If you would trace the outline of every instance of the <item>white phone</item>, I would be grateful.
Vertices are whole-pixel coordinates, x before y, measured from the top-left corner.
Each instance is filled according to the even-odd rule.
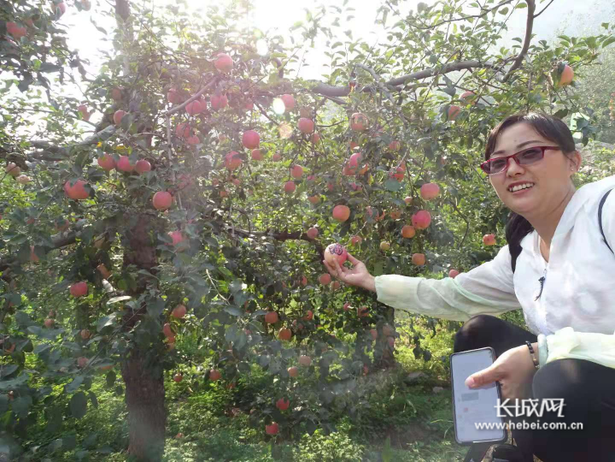
[[[459,444],[468,445],[473,443],[502,442],[507,439],[507,432],[503,425],[504,421],[503,417],[499,417],[496,406],[501,394],[498,382],[493,382],[487,385],[472,389],[465,385],[465,380],[474,373],[489,367],[495,360],[495,351],[490,347],[454,353],[450,356],[455,438]]]

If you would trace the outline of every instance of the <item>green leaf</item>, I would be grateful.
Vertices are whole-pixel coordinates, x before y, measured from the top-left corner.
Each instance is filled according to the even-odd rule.
[[[75,418],[80,419],[86,414],[87,410],[87,398],[84,392],[80,392],[72,396],[71,400],[69,405],[71,413]]]
[[[394,192],[399,191],[402,187],[402,183],[393,178],[389,178],[384,184],[385,189],[389,191]]]
[[[65,387],[65,391],[67,394],[71,394],[75,392],[80,386],[83,383],[84,379],[84,375],[80,375],[74,378],[72,382]]]
[[[32,403],[32,398],[28,395],[24,396],[21,396],[13,400],[12,405],[12,409],[19,417],[24,418],[28,417],[28,411]]]
[[[0,378],[3,379],[7,377],[16,371],[19,367],[18,365],[13,364],[11,365],[1,366],[0,369]]]
[[[609,45],[613,43],[615,43],[615,36],[610,36],[602,42],[601,46],[603,47],[601,48],[605,48]]]
[[[61,66],[49,63],[42,63],[39,69],[40,72],[58,72],[62,70],[64,68]]]
[[[112,325],[116,317],[116,313],[113,313],[109,315],[102,318],[98,320],[96,329],[99,332],[106,327]]]
[[[147,313],[151,316],[156,317],[160,316],[163,312],[165,308],[165,302],[161,298],[157,298],[147,303]]]
[[[224,308],[224,310],[225,312],[233,316],[238,316],[236,317],[242,316],[243,312],[239,309],[235,307],[231,306],[228,306]]]

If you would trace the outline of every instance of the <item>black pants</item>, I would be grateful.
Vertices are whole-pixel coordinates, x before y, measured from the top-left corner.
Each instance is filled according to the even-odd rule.
[[[521,430],[513,429],[513,438],[528,460],[532,461],[532,454],[537,456],[544,462],[563,462],[572,461],[611,462],[615,461],[615,370],[586,360],[568,358],[549,362],[535,373],[532,384],[532,399],[563,398],[565,404],[562,417],[558,417],[556,412],[543,413],[541,417],[526,417],[509,419],[515,421],[564,422],[569,425],[578,422],[583,423],[583,430]],[[498,357],[507,350],[525,344],[525,340],[536,342],[537,336],[506,321],[490,315],[477,315],[468,320],[456,334],[454,346],[454,352],[492,346]]]

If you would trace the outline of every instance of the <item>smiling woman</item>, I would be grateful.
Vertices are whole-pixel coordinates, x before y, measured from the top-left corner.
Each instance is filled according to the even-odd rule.
[[[560,430],[523,430],[521,424],[535,424],[535,416],[511,420],[511,427],[517,447],[517,460],[531,462],[534,454],[544,461],[609,461],[615,451],[615,395],[615,313],[612,307],[615,285],[603,283],[611,280],[615,269],[615,255],[609,250],[615,243],[615,201],[607,195],[615,186],[615,177],[609,177],[576,190],[572,178],[582,162],[566,123],[549,115],[531,113],[509,117],[491,131],[486,147],[485,162],[481,165],[498,196],[511,211],[506,230],[507,243],[494,259],[466,273],[440,280],[394,275],[371,276],[362,262],[349,255],[353,268],[344,268],[336,262],[323,262],[334,276],[344,282],[377,292],[378,301],[397,309],[446,319],[467,321],[455,336],[455,352],[491,347],[498,357],[493,365],[468,377],[465,385],[472,388],[499,382],[503,399],[564,399],[567,413],[563,419],[552,413],[542,413],[541,423],[582,424],[584,428],[573,433]],[[520,307],[523,311],[528,331],[494,316]],[[481,460],[490,443],[472,446],[466,460]]]

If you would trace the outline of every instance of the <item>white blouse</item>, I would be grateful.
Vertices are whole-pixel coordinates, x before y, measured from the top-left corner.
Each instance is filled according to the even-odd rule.
[[[568,203],[555,231],[551,244],[548,263],[541,255],[538,234],[534,231],[521,240],[522,251],[517,260],[515,274],[511,268],[511,258],[508,246],[502,247],[494,259],[456,277],[439,280],[392,275],[379,276],[375,278],[378,301],[400,310],[453,320],[464,321],[477,314],[495,315],[522,308],[528,329],[535,334],[542,333],[548,336],[549,354],[548,361],[565,357],[587,359],[615,368],[615,256],[604,242],[599,228],[598,211],[600,199],[610,189],[615,188],[615,175],[579,188]],[[615,190],[605,202],[602,211],[603,230],[610,246],[615,250]],[[539,279],[545,276],[542,290]]]

